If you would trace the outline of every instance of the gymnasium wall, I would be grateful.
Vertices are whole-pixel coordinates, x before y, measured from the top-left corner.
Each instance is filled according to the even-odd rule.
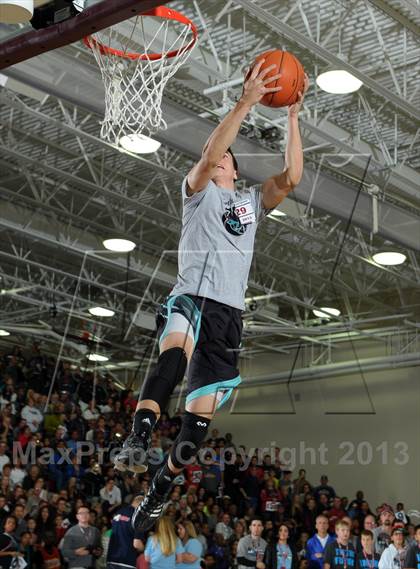
[[[283,458],[295,463],[295,474],[300,467],[306,468],[309,480],[317,484],[321,474],[327,473],[338,494],[352,498],[358,489],[363,489],[372,507],[387,500],[392,503],[403,501],[407,508],[420,509],[420,455],[419,451],[420,419],[420,368],[415,366],[364,373],[364,380],[359,372],[322,379],[291,382],[290,397],[285,384],[245,387],[218,413],[213,425],[223,433],[230,430],[234,435],[234,440],[250,447],[269,447],[273,443],[283,449]],[[244,386],[260,376],[289,369],[292,363],[291,356],[280,354],[270,356],[266,354],[248,361],[242,360],[241,374],[244,378]],[[389,355],[389,347],[361,343],[343,346],[334,352],[334,361],[354,360],[353,347],[359,359]],[[297,361],[296,370],[304,363]]]

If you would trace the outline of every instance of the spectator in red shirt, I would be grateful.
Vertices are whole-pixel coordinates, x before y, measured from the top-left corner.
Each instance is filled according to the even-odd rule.
[[[265,487],[261,490],[260,495],[260,502],[261,510],[263,514],[265,520],[270,519],[274,519],[275,515],[278,510],[279,506],[283,499],[283,496],[280,490],[276,489],[272,481],[268,480],[265,484]]]
[[[336,496],[333,500],[332,508],[328,511],[327,516],[329,520],[329,533],[333,534],[335,529],[335,525],[337,521],[342,520],[346,513],[342,506],[341,498]]]
[[[193,464],[188,465],[184,470],[184,474],[186,479],[185,483],[188,489],[191,487],[198,488],[202,479],[203,474],[203,470],[201,466],[197,462],[196,456],[191,463]]]
[[[264,470],[258,464],[258,458],[254,455],[251,460],[250,465],[247,471],[247,473],[251,472],[252,470],[253,476],[257,477],[260,483],[261,482],[262,482],[264,478]]]
[[[58,549],[55,544],[55,537],[52,533],[47,533],[44,540],[38,550],[38,566],[44,569],[60,569],[62,565],[60,553]]]
[[[134,393],[132,390],[128,390],[127,396],[123,402],[123,404],[125,408],[129,407],[132,411],[135,411],[136,407],[137,407],[138,399],[134,397]]]

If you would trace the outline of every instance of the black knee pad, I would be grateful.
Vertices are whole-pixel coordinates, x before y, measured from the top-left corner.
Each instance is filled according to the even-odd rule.
[[[201,444],[206,438],[210,420],[201,416],[186,411],[184,415],[181,430],[172,447],[170,456],[172,464],[177,468],[182,468],[190,463],[191,459],[197,454]]]
[[[140,398],[142,400],[152,400],[158,403],[162,410],[165,408],[174,389],[183,379],[188,363],[185,351],[182,348],[176,347],[164,351],[159,357],[158,361],[153,371],[146,379],[142,387]]]

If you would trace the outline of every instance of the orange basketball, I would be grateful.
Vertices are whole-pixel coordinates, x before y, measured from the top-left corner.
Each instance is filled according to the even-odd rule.
[[[276,50],[272,50],[261,54],[255,60],[254,65],[264,58],[265,60],[260,70],[262,70],[274,64],[276,67],[265,77],[268,78],[281,72],[282,77],[265,85],[269,88],[281,86],[282,90],[278,92],[268,94],[263,97],[260,103],[266,106],[276,108],[290,105],[296,102],[298,98],[298,92],[303,93],[304,85],[304,68],[298,59],[292,54],[286,51]]]

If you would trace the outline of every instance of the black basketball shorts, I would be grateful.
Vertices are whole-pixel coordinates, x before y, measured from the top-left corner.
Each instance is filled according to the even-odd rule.
[[[159,343],[171,332],[180,331],[187,333],[193,338],[195,347],[192,358],[188,367],[188,382],[186,404],[201,396],[219,393],[221,397],[218,404],[218,409],[229,399],[233,390],[241,383],[241,379],[238,368],[238,364],[242,333],[242,323],[241,310],[221,303],[215,300],[189,295],[170,295],[157,311],[157,323]]]

